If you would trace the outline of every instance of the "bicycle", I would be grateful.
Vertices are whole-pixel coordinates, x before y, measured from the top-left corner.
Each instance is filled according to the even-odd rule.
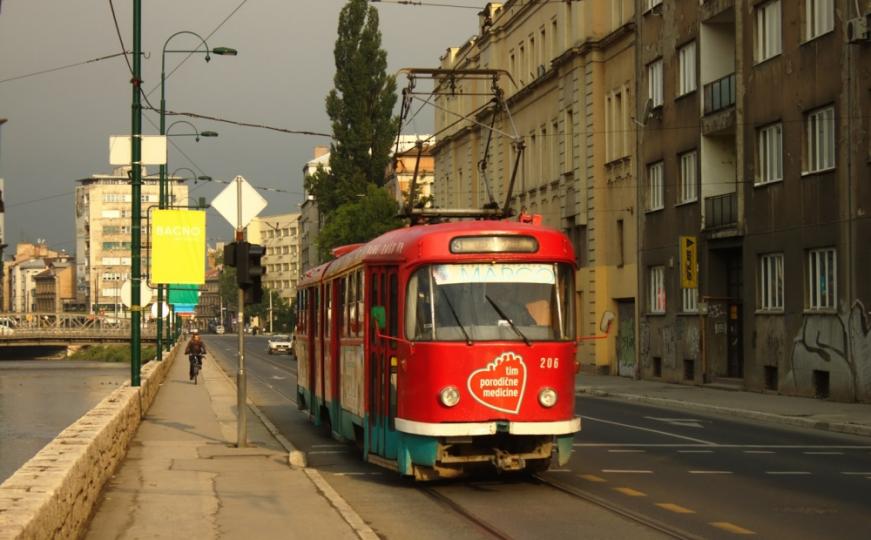
[[[198,374],[202,368],[202,364],[203,354],[189,354],[190,370],[190,379],[195,385],[198,384]]]

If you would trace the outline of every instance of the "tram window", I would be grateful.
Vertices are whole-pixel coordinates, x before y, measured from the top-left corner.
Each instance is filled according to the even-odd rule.
[[[363,293],[364,289],[364,277],[361,269],[356,272],[356,285],[355,289],[357,306],[356,308],[355,319],[357,323],[357,330],[356,335],[358,336],[362,335],[362,330],[364,303]]]
[[[337,329],[337,336],[344,336],[345,334],[345,296],[345,278],[341,278],[336,281],[337,293],[337,308],[335,313]]]
[[[389,322],[390,336],[398,336],[398,322],[399,316],[398,303],[398,278],[395,272],[390,274],[389,280],[390,308]],[[392,340],[390,342],[392,348],[396,348],[396,341]]]
[[[353,293],[352,288],[353,284],[352,275],[346,275],[342,280],[343,296],[342,294],[343,304],[343,320],[344,322],[342,335],[346,337],[351,336],[351,328],[352,324],[350,316],[350,306]]]
[[[433,265],[421,268],[412,274],[406,289],[405,310],[405,336],[413,340],[461,341],[519,341],[527,339],[532,341],[572,339],[573,334],[573,269],[567,265],[552,265],[537,263],[513,263]]]
[[[332,293],[332,283],[327,283],[324,288],[325,300],[324,302],[325,306],[325,319],[324,336],[330,336],[332,319],[333,298]]]
[[[377,284],[378,282],[378,275],[374,273],[370,276],[371,281],[369,285],[369,305],[372,306],[380,305],[379,301]]]

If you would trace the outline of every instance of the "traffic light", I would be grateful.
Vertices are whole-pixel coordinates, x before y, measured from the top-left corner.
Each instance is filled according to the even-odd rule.
[[[237,243],[233,242],[225,245],[224,247],[223,264],[229,267],[236,267],[237,255]]]
[[[236,256],[237,282],[240,288],[245,289],[245,304],[255,304],[260,302],[262,298],[262,289],[261,280],[264,273],[264,269],[261,263],[261,259],[265,253],[265,249],[263,246],[246,242],[237,242]]]

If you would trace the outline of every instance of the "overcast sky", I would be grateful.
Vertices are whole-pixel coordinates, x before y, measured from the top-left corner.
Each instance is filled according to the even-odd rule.
[[[122,56],[28,77],[23,76],[117,53],[121,50],[108,0],[3,0],[0,12],[0,117],[9,119],[0,129],[0,178],[5,178],[6,231],[7,255],[16,243],[46,239],[50,247],[74,252],[74,180],[113,170],[108,161],[108,136],[131,133],[131,92],[129,71]],[[167,54],[166,109],[297,130],[331,132],[323,101],[332,86],[334,46],[338,16],[345,0],[144,0],[142,34],[144,87],[153,106],[159,107],[161,50],[168,36],[183,29],[205,36],[210,47],[226,46],[239,49],[238,57],[216,56],[207,64],[201,54],[190,57],[174,74],[168,75],[184,58],[185,54]],[[285,190],[293,193],[263,192],[270,203],[263,215],[297,211],[302,198],[302,168],[316,145],[330,144],[327,138],[287,134],[190,118],[200,131],[213,130],[221,134],[215,139],[171,138],[186,155],[170,145],[168,171],[184,167],[226,182],[241,174],[253,185]],[[403,67],[435,67],[446,48],[460,45],[477,32],[477,10],[379,3],[381,31],[391,73]],[[132,0],[113,0],[125,47],[132,49]],[[209,241],[229,240],[229,226],[213,210],[209,212]],[[431,133],[434,110],[424,110],[404,133]],[[158,134],[158,114],[147,111],[143,116],[143,134]],[[191,193],[211,200],[225,186],[200,184]],[[174,37],[169,49],[193,49],[198,45],[194,37]],[[481,7],[484,1],[452,0],[450,4]],[[172,133],[185,133],[188,128],[179,124]]]

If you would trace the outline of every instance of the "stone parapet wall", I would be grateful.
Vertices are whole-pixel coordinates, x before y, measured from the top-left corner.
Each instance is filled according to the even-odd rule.
[[[145,412],[154,400],[165,377],[177,355],[179,344],[160,362],[148,362],[141,370],[141,387],[130,387],[128,383],[114,391],[91,410],[61,433],[0,486],[0,540],[14,539],[78,538],[87,523],[103,487],[121,462]]]

